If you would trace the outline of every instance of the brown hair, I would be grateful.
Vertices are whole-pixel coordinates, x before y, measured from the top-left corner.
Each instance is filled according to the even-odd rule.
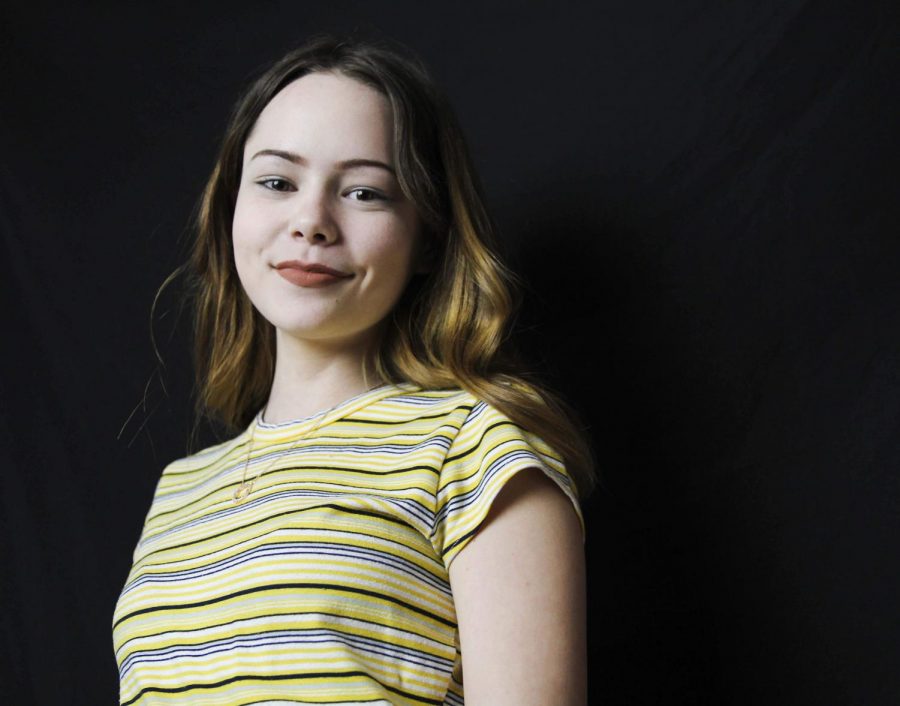
[[[232,255],[231,228],[241,176],[244,144],[264,107],[287,84],[314,71],[336,72],[375,88],[389,100],[394,116],[394,160],[402,192],[417,206],[434,266],[428,274],[414,276],[389,318],[370,364],[385,382],[411,382],[427,389],[462,388],[498,408],[522,428],[537,434],[561,455],[583,498],[592,491],[596,481],[590,450],[570,407],[531,377],[512,348],[507,336],[518,302],[516,278],[497,257],[494,232],[464,138],[451,106],[418,58],[385,42],[318,35],[273,63],[249,87],[234,108],[196,216],[194,244],[186,268],[190,279],[194,312],[194,345],[198,419],[204,415],[235,431],[247,425],[269,396],[275,365],[275,328],[255,310],[240,284]]]

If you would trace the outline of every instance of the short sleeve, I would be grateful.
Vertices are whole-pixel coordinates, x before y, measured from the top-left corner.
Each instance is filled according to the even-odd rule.
[[[525,431],[496,408],[482,401],[477,401],[450,446],[439,477],[434,527],[430,541],[448,569],[455,557],[476,534],[487,516],[494,500],[506,483],[518,472],[528,468],[538,468],[560,488],[572,502],[582,528],[582,541],[586,538],[584,520],[575,485],[559,456],[539,437]]]

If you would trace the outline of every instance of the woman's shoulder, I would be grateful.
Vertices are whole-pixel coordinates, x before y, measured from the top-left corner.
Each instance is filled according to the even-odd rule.
[[[448,387],[444,388],[423,386],[408,382],[401,382],[393,385],[393,392],[387,399],[398,401],[405,403],[438,404],[444,401],[456,401],[467,396],[472,396],[469,392],[459,387]]]
[[[408,383],[402,383],[395,386],[396,392],[378,401],[380,408],[385,410],[404,411],[411,415],[435,418],[442,416],[451,416],[467,427],[501,423],[514,425],[513,421],[498,405],[478,394],[460,387],[428,388]]]
[[[559,455],[545,443],[538,430],[524,428],[505,408],[471,391],[459,387],[453,388],[429,389],[409,386],[404,391],[384,400],[381,410],[386,414],[382,419],[396,421],[403,418],[419,427],[424,422],[439,433],[452,437],[454,447],[478,445],[487,446],[494,444],[526,444],[541,456],[551,460],[554,465],[561,463]]]
[[[437,388],[425,387],[410,383],[399,383],[394,385],[392,391],[361,412],[368,414],[375,412],[405,416],[412,418],[456,413],[461,409],[467,412],[477,401],[472,394],[458,387],[448,388]]]
[[[417,419],[422,420],[429,419],[443,423],[449,423],[457,427],[469,427],[500,423],[513,424],[512,420],[496,405],[475,393],[460,387],[430,388],[404,383],[397,386],[395,393],[380,400],[377,405],[362,411],[368,418],[380,413],[396,420],[402,417],[411,421]]]

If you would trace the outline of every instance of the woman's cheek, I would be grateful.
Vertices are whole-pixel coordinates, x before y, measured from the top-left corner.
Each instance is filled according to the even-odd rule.
[[[242,236],[241,230],[236,227],[233,233],[232,247],[235,266],[239,279],[246,293],[249,294],[253,291],[253,275],[254,269],[252,260],[253,254],[251,243],[247,242]]]

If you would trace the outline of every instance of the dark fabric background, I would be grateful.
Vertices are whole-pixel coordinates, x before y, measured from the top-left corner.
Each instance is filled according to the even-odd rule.
[[[893,2],[806,1],[616,1],[599,3],[442,4],[413,2],[199,3],[79,8],[33,2],[3,9],[0,19],[0,227],[2,231],[3,364],[0,391],[2,690],[6,704],[115,704],[118,690],[110,621],[158,475],[166,463],[185,454],[192,421],[187,321],[174,294],[162,296],[154,329],[165,367],[157,365],[150,339],[150,308],[156,289],[184,255],[190,213],[208,174],[228,110],[252,72],[314,32],[332,30],[396,38],[419,52],[451,95],[466,131],[509,256],[530,284],[519,332],[537,366],[580,410],[591,431],[605,486],[587,502],[591,704],[888,704],[900,702],[900,248],[898,240],[898,21]]]

